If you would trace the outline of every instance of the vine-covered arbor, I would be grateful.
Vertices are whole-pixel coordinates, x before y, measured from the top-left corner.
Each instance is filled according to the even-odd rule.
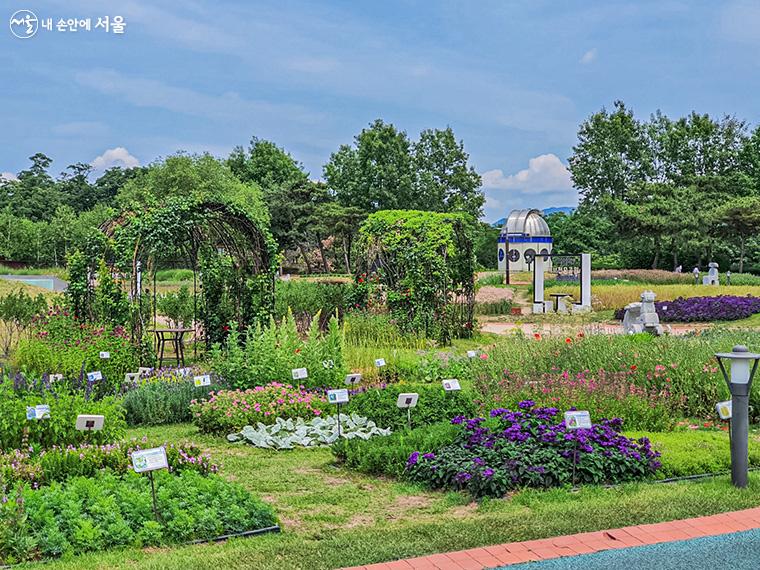
[[[473,237],[474,222],[469,215],[458,213],[439,213],[419,211],[389,211],[371,214],[359,231],[363,270],[370,274],[374,273],[383,287],[385,299],[391,314],[401,327],[447,343],[454,337],[468,337],[472,334],[474,315],[474,282],[475,260],[473,248]]]
[[[223,339],[229,323],[235,321],[242,329],[260,319],[267,319],[274,309],[274,278],[277,267],[277,248],[264,222],[254,217],[241,205],[231,202],[173,197],[156,206],[140,212],[127,211],[100,226],[112,249],[115,264],[122,273],[128,273],[130,281],[130,298],[139,309],[137,317],[132,319],[132,334],[134,339],[140,339],[146,327],[145,297],[152,294],[155,302],[155,272],[166,262],[179,263],[193,270],[194,293],[200,292],[200,299],[194,294],[194,320],[200,321],[207,345]]]

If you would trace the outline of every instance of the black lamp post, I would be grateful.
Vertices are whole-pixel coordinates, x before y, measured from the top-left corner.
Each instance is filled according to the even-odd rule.
[[[748,444],[749,420],[748,416],[749,396],[752,382],[760,361],[760,354],[751,353],[746,346],[738,345],[729,353],[719,353],[715,355],[722,373],[731,393],[732,399],[732,418],[730,426],[731,434],[731,462],[732,482],[736,487],[743,488],[748,485]],[[727,372],[723,360],[730,360],[730,373]]]

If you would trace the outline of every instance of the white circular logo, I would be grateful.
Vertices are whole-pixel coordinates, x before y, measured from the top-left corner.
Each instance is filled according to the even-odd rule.
[[[35,13],[29,10],[18,10],[10,17],[10,29],[13,35],[21,39],[27,39],[33,37],[36,33],[38,29],[38,19]]]

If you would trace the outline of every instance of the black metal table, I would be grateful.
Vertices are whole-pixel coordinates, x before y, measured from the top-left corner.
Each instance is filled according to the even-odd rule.
[[[174,346],[177,366],[184,366],[184,347],[183,340],[186,333],[194,331],[190,328],[168,328],[164,329],[150,329],[156,335],[157,343],[157,351],[159,358],[158,365],[159,369],[163,365],[166,342],[170,343]]]
[[[554,297],[553,305],[554,307],[554,311],[556,312],[558,311],[559,303],[559,299],[565,297],[570,297],[571,295],[572,294],[564,293],[552,293],[548,296]]]

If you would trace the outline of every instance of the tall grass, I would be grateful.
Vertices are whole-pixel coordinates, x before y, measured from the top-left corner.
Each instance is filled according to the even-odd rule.
[[[365,348],[382,347],[420,349],[431,346],[429,340],[411,333],[404,333],[388,314],[375,314],[363,312],[353,312],[346,316],[344,323],[344,341],[347,346]]]

